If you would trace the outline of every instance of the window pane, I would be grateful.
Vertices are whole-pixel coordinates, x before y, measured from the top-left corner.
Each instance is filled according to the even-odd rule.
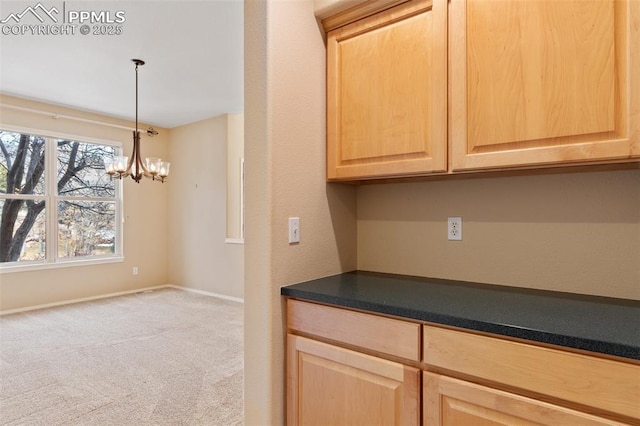
[[[0,262],[44,260],[46,251],[45,214],[45,201],[9,199],[1,199],[0,204]]]
[[[115,197],[115,182],[105,173],[103,160],[105,156],[112,158],[115,154],[115,147],[67,140],[57,140],[58,158],[57,174],[58,182],[58,194],[62,196],[70,196],[99,197],[111,198]]]
[[[115,217],[115,202],[59,201],[58,206],[58,257],[63,258],[69,258],[86,256],[115,255],[116,230]]]
[[[43,195],[45,190],[44,182],[45,152],[45,138],[38,136],[4,131],[0,131],[0,193],[11,194],[32,194]]]

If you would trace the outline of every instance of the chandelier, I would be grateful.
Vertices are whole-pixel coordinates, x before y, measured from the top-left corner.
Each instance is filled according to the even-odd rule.
[[[115,156],[104,159],[105,171],[113,178],[123,179],[129,176],[138,184],[143,176],[163,183],[169,174],[170,162],[163,162],[160,158],[152,157],[147,157],[142,161],[140,146],[140,133],[138,129],[138,67],[145,64],[144,60],[136,59],[131,59],[135,63],[136,85],[136,108],[135,129],[133,133],[133,149],[131,157],[123,156]],[[158,134],[153,128],[149,128],[146,133],[150,136],[154,136]]]

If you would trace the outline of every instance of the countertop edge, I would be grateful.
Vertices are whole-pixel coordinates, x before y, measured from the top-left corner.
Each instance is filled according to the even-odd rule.
[[[574,349],[621,358],[640,361],[640,348],[626,345],[566,335],[502,324],[490,323],[451,316],[393,306],[384,305],[363,301],[359,301],[286,287],[281,287],[282,296],[337,306],[413,320],[461,328],[466,330],[482,332],[534,342]]]

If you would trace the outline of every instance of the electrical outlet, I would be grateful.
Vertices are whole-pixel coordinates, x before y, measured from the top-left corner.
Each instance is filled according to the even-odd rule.
[[[138,267],[136,266],[134,266],[132,270],[132,274],[134,275],[138,275]]]
[[[462,217],[448,217],[448,240],[454,241],[458,241],[462,240]]]
[[[297,217],[289,217],[289,228],[288,232],[289,238],[289,244],[294,244],[300,242],[300,219]]]

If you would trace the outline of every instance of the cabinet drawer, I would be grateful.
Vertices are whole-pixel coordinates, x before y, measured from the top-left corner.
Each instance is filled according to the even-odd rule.
[[[287,323],[289,331],[297,331],[381,353],[416,361],[420,360],[420,324],[404,321],[306,302],[287,299]]]
[[[583,405],[634,418],[640,418],[640,366],[638,365],[537,346],[490,337],[429,326],[424,326],[423,343],[423,361],[428,365],[541,394]]]

